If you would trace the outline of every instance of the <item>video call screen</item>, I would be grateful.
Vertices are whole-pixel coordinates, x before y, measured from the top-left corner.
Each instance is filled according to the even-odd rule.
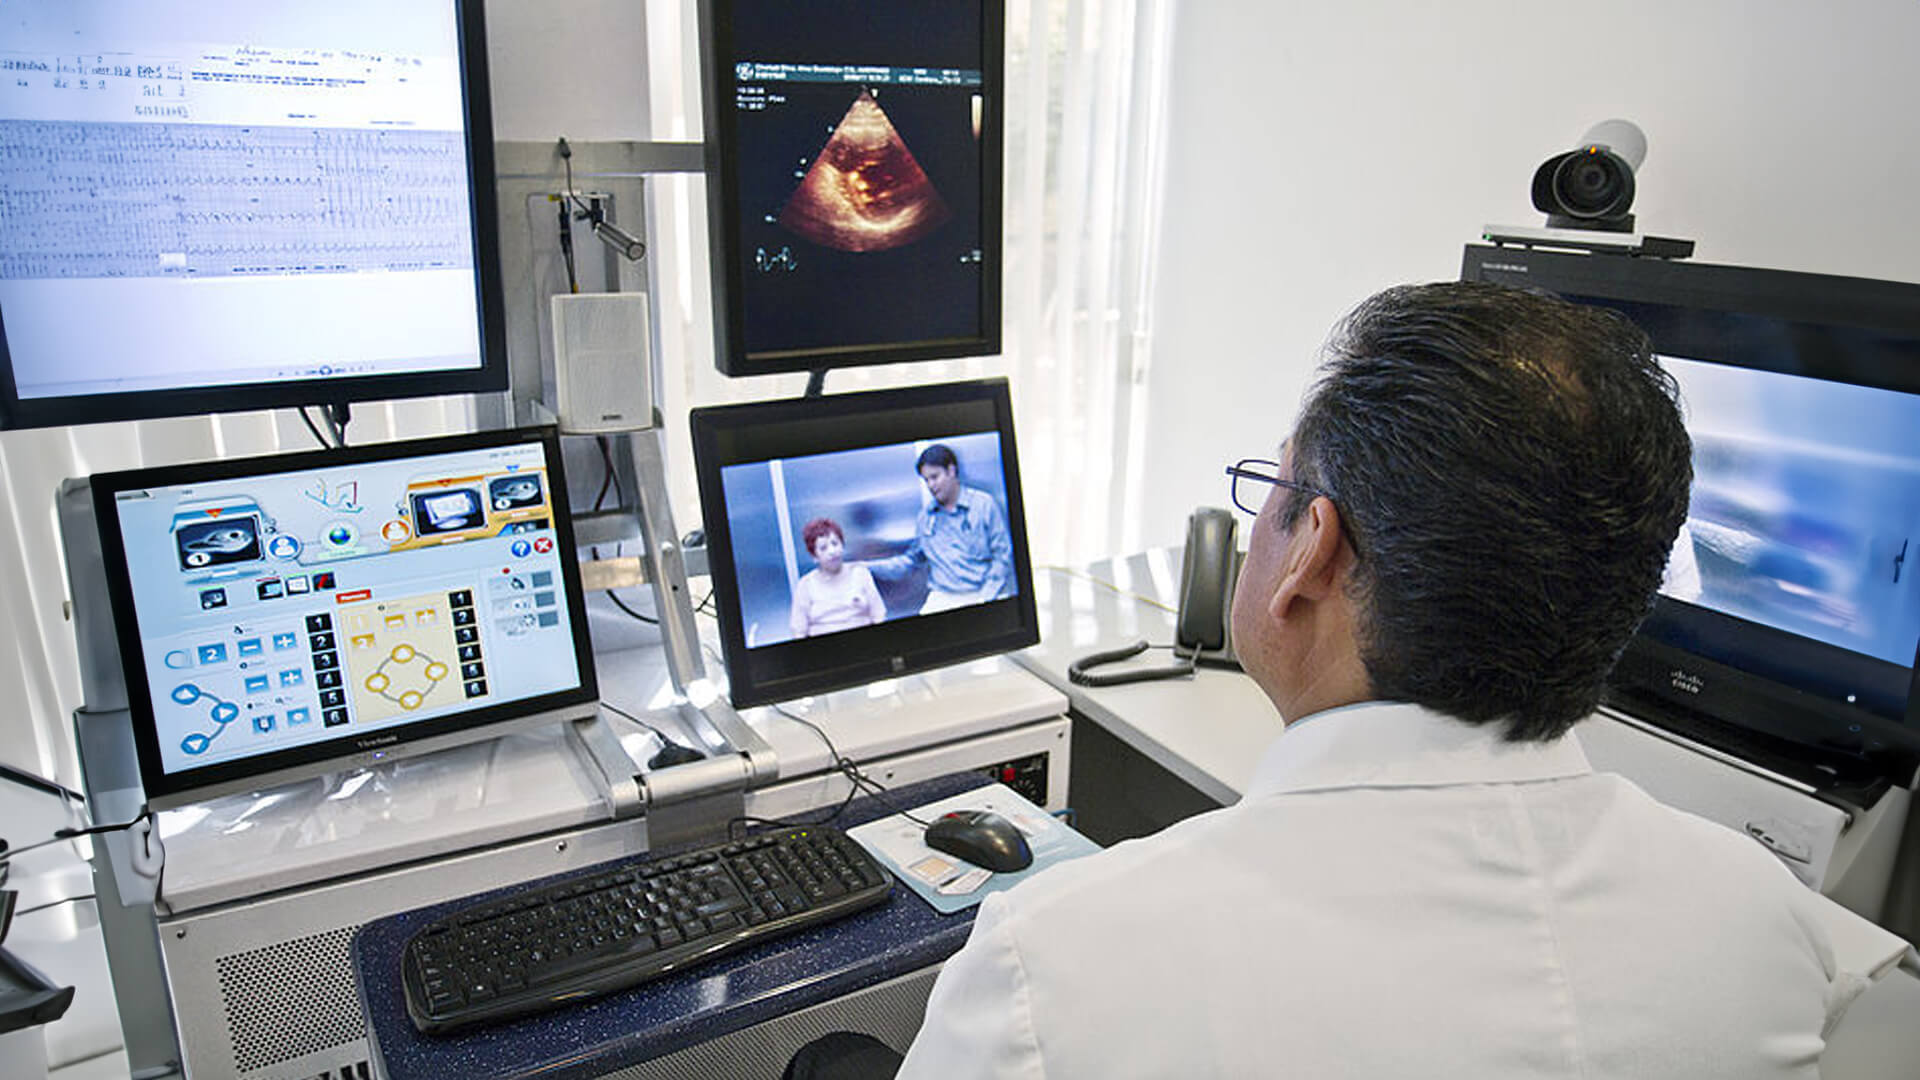
[[[721,474],[748,648],[863,627],[922,613],[1001,599],[1017,592],[999,433],[984,431],[724,467]],[[960,506],[952,510],[937,503],[915,462],[936,445],[953,451]],[[932,560],[951,562],[955,578],[935,584]]]
[[[1898,665],[1913,665],[1920,628],[1920,395],[1674,357],[1660,359],[1680,383],[1693,444],[1694,480],[1688,520],[1678,540],[1662,590],[1667,596]]]
[[[856,685],[1024,646],[1037,640],[1032,581],[1007,385],[1003,379],[699,409],[692,414],[695,455],[716,600],[733,701],[739,707]]]

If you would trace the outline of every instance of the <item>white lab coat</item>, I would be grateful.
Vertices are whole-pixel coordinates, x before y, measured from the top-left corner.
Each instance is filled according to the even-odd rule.
[[[1750,838],[1659,804],[1621,777],[1593,773],[1576,739],[1520,744],[1412,705],[1371,703],[1323,713],[1295,724],[1267,751],[1242,802],[1051,870],[983,904],[969,942],[942,971],[900,1078],[1354,1077],[1690,1080],[1815,1077],[1824,1034],[1865,981],[1839,973],[1806,889]]]

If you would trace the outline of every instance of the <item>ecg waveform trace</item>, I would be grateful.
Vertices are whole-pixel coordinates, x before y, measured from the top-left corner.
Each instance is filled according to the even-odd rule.
[[[0,280],[144,277],[212,277],[472,268],[465,140],[460,132],[176,124],[0,120]]]

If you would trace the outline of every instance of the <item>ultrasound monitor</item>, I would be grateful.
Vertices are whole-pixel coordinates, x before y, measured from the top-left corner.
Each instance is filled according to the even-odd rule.
[[[10,0],[0,49],[0,370],[0,427],[36,426],[505,389],[506,375],[485,41],[479,0],[347,0],[318,4],[199,0]]]
[[[726,375],[741,375],[998,353],[1000,349],[1003,1],[993,0],[839,0],[802,4],[778,0],[702,0],[700,7],[708,192],[717,364]]]
[[[733,704],[745,707],[853,686],[1031,645],[1039,638],[1008,387],[1002,379],[696,409],[691,421],[711,571]]]
[[[1732,727],[1810,749],[1827,770],[1892,761],[1909,774],[1920,743],[1920,694],[1915,693],[1920,632],[1920,285],[1708,265],[1472,247],[1464,276],[1549,289],[1565,298],[1617,309],[1649,333],[1662,366],[1678,381],[1693,447],[1694,483],[1687,521],[1676,543],[1654,612],[1631,643],[1613,678],[1616,701],[1665,716]]]
[[[556,435],[552,429],[524,430],[102,474],[90,478],[143,781],[150,803],[160,808],[594,713],[597,693]]]

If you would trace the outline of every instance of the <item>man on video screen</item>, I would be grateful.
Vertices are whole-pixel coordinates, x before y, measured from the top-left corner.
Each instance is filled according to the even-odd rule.
[[[958,458],[948,446],[935,442],[921,453],[915,465],[932,498],[917,518],[915,539],[903,554],[867,564],[873,575],[886,581],[897,580],[923,564],[928,571],[929,593],[919,613],[928,614],[1011,596],[1013,585],[1010,531],[1003,511],[989,492],[961,484]]]

